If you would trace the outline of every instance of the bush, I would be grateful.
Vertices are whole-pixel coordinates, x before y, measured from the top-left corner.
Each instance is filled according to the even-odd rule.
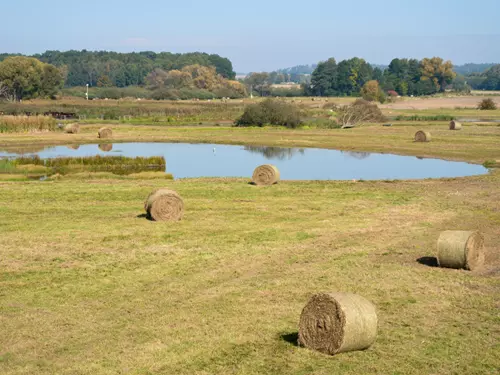
[[[383,122],[387,120],[376,104],[373,104],[363,99],[358,99],[350,105],[345,106],[341,107],[338,111],[337,119],[339,123],[343,126],[350,125],[355,125],[360,123],[369,122]]]
[[[491,98],[486,98],[488,99],[483,99],[482,101],[478,103],[478,109],[481,110],[493,110],[497,109],[497,105],[496,104]]]
[[[300,110],[295,105],[278,100],[272,99],[267,99],[259,103],[247,106],[242,116],[234,123],[238,126],[262,126],[266,124],[275,125],[280,125],[292,128],[296,128],[302,123]]]

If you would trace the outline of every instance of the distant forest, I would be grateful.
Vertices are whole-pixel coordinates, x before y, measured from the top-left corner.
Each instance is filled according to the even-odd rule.
[[[122,53],[103,51],[94,52],[85,50],[79,51],[72,50],[67,52],[49,51],[31,56],[45,63],[56,65],[63,73],[66,87],[72,87],[89,85],[96,86],[100,80],[104,79],[111,82],[112,86],[119,87],[142,85],[146,84],[146,77],[155,69],[161,69],[166,71],[179,70],[190,65],[213,66],[218,74],[227,79],[235,79],[235,74],[231,61],[216,54],[194,53],[177,54],[165,52],[157,53],[148,51],[135,53]],[[22,56],[19,54],[0,54],[0,62],[10,56]]]

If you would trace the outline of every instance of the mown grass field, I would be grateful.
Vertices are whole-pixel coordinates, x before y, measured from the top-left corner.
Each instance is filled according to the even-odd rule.
[[[500,171],[496,169],[484,176],[439,180],[350,182],[284,181],[270,188],[248,185],[249,179],[203,179],[167,180],[154,173],[125,176],[87,172],[40,181],[0,181],[0,374],[7,374],[326,374],[497,374],[500,367]],[[337,148],[347,150],[385,152],[483,163],[487,160],[500,160],[500,126],[467,124],[462,131],[448,131],[446,122],[417,122],[399,122],[387,128],[379,124],[346,130],[195,127],[134,126],[121,124],[113,128],[113,142],[156,141],[228,143],[258,145]],[[375,303],[380,318],[377,342],[369,350],[330,357],[295,346],[300,313],[311,294],[324,291],[358,292]],[[426,264],[435,254],[439,232],[447,230],[480,230],[485,236],[486,267],[476,272],[435,268]],[[97,143],[97,125],[82,125],[82,133],[2,134],[0,148],[30,150],[52,144]],[[155,223],[145,219],[143,201],[153,188],[168,187],[178,191],[185,201],[185,219],[176,223]],[[413,143],[413,134],[421,128],[433,133],[432,143]]]

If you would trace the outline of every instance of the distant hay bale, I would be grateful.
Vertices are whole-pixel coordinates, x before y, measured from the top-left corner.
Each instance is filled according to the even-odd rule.
[[[415,142],[430,142],[432,138],[430,133],[429,132],[419,131],[415,134]]]
[[[80,129],[80,125],[76,123],[72,123],[74,124],[69,124],[65,126],[64,131],[69,134],[75,134],[79,133]]]
[[[462,128],[462,124],[460,122],[452,120],[449,125],[449,129],[452,130],[461,130]]]
[[[278,169],[273,165],[261,165],[254,170],[252,178],[252,182],[256,185],[260,185],[267,186],[272,185],[276,183],[280,180],[280,173]]]
[[[182,199],[177,192],[165,188],[161,188],[150,193],[145,202],[144,207],[149,217],[156,221],[178,221],[182,219],[184,207],[184,204]]]
[[[483,250],[484,238],[478,231],[443,231],[440,236],[437,244],[438,252],[437,257],[439,266],[449,268],[473,270],[481,268],[484,263],[484,248]]]
[[[105,152],[109,152],[112,151],[113,147],[113,145],[111,144],[100,144],[99,143],[98,148],[101,150]]]
[[[111,138],[112,136],[112,132],[111,128],[106,127],[102,127],[104,128],[99,129],[98,134],[98,138],[104,139],[107,138]]]
[[[312,296],[302,312],[299,324],[299,345],[330,355],[350,351],[366,349],[372,345],[376,339],[378,322],[375,306],[365,298],[355,294],[334,292],[336,293],[322,293]]]

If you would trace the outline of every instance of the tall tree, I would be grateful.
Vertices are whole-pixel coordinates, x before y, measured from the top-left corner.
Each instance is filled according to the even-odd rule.
[[[451,83],[456,76],[456,74],[453,70],[453,66],[451,61],[443,61],[443,59],[438,57],[431,58],[424,58],[421,62],[421,73],[422,75],[421,80],[426,81],[428,80],[432,82],[436,88],[436,92],[444,92],[447,85]]]

